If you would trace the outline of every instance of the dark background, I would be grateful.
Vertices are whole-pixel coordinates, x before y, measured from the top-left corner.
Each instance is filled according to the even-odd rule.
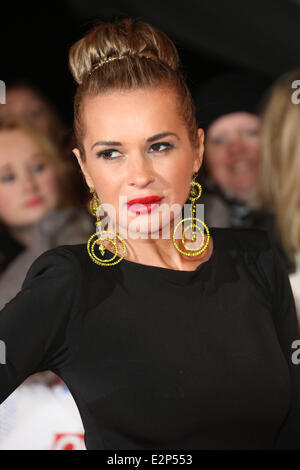
[[[162,29],[172,38],[179,50],[190,87],[193,91],[204,81],[222,72],[242,70],[260,73],[272,82],[278,76],[288,70],[300,66],[300,0],[254,0],[250,2],[234,0],[185,0],[181,2],[166,0],[123,0],[62,0],[58,2],[2,2],[1,7],[0,43],[1,49],[0,79],[8,83],[13,78],[26,78],[31,80],[42,88],[56,104],[66,121],[70,124],[72,120],[72,98],[76,88],[68,68],[68,48],[100,19],[105,21],[128,16],[136,17],[145,20]]]

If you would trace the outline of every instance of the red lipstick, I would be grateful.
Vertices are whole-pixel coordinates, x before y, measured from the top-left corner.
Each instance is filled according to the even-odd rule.
[[[137,213],[144,213],[151,212],[154,208],[158,207],[161,202],[163,198],[162,197],[153,195],[154,196],[149,196],[141,198],[137,198],[130,200],[127,204],[128,209],[132,212]]]
[[[43,200],[41,197],[36,197],[38,198],[34,198],[28,201],[24,204],[27,207],[31,207],[41,204]]]
[[[139,203],[143,204],[144,203],[153,202],[162,199],[162,197],[157,196],[153,195],[155,196],[149,196],[141,198],[136,198],[129,201],[128,200],[128,204],[132,204]]]

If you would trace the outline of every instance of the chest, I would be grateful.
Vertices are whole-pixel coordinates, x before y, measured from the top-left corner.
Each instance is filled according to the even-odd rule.
[[[161,439],[170,439],[178,434],[178,423],[183,434],[201,428],[205,430],[235,422],[235,432],[247,423],[244,430],[268,425],[282,419],[286,412],[289,398],[289,382],[287,365],[277,340],[269,304],[262,291],[249,284],[238,297],[234,285],[227,283],[219,289],[209,290],[204,283],[190,289],[174,286],[159,292],[149,289],[142,292],[135,285],[136,293],[119,288],[100,305],[87,312],[81,327],[80,342],[77,352],[69,366],[70,380],[74,377],[74,370],[80,370],[81,393],[85,402],[101,422],[135,432],[149,439],[159,435]]]

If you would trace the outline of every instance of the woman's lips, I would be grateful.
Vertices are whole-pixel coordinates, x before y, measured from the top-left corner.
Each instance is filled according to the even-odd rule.
[[[24,204],[26,207],[30,207],[38,205],[42,203],[43,199],[44,198],[38,197],[36,198],[31,199]]]
[[[148,199],[148,202],[140,203],[142,202],[131,203],[127,203],[128,210],[131,212],[136,213],[140,213],[140,214],[144,213],[148,213],[150,212],[161,204],[163,198],[158,198],[160,199],[153,200],[154,199],[153,197],[151,202],[150,198],[151,199],[149,196],[149,198],[145,198],[143,200],[147,201],[147,199]]]

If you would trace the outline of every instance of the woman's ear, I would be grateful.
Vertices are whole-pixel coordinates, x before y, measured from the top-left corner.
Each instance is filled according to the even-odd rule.
[[[90,188],[94,188],[94,184],[90,175],[86,167],[85,161],[84,163],[81,158],[79,149],[75,148],[72,151],[74,154],[77,160],[83,174],[86,182],[87,184]]]
[[[204,149],[204,132],[202,128],[199,128],[197,132],[198,132],[198,140],[199,144],[196,151],[196,157],[194,163],[194,172],[197,173],[201,167],[203,159]]]

